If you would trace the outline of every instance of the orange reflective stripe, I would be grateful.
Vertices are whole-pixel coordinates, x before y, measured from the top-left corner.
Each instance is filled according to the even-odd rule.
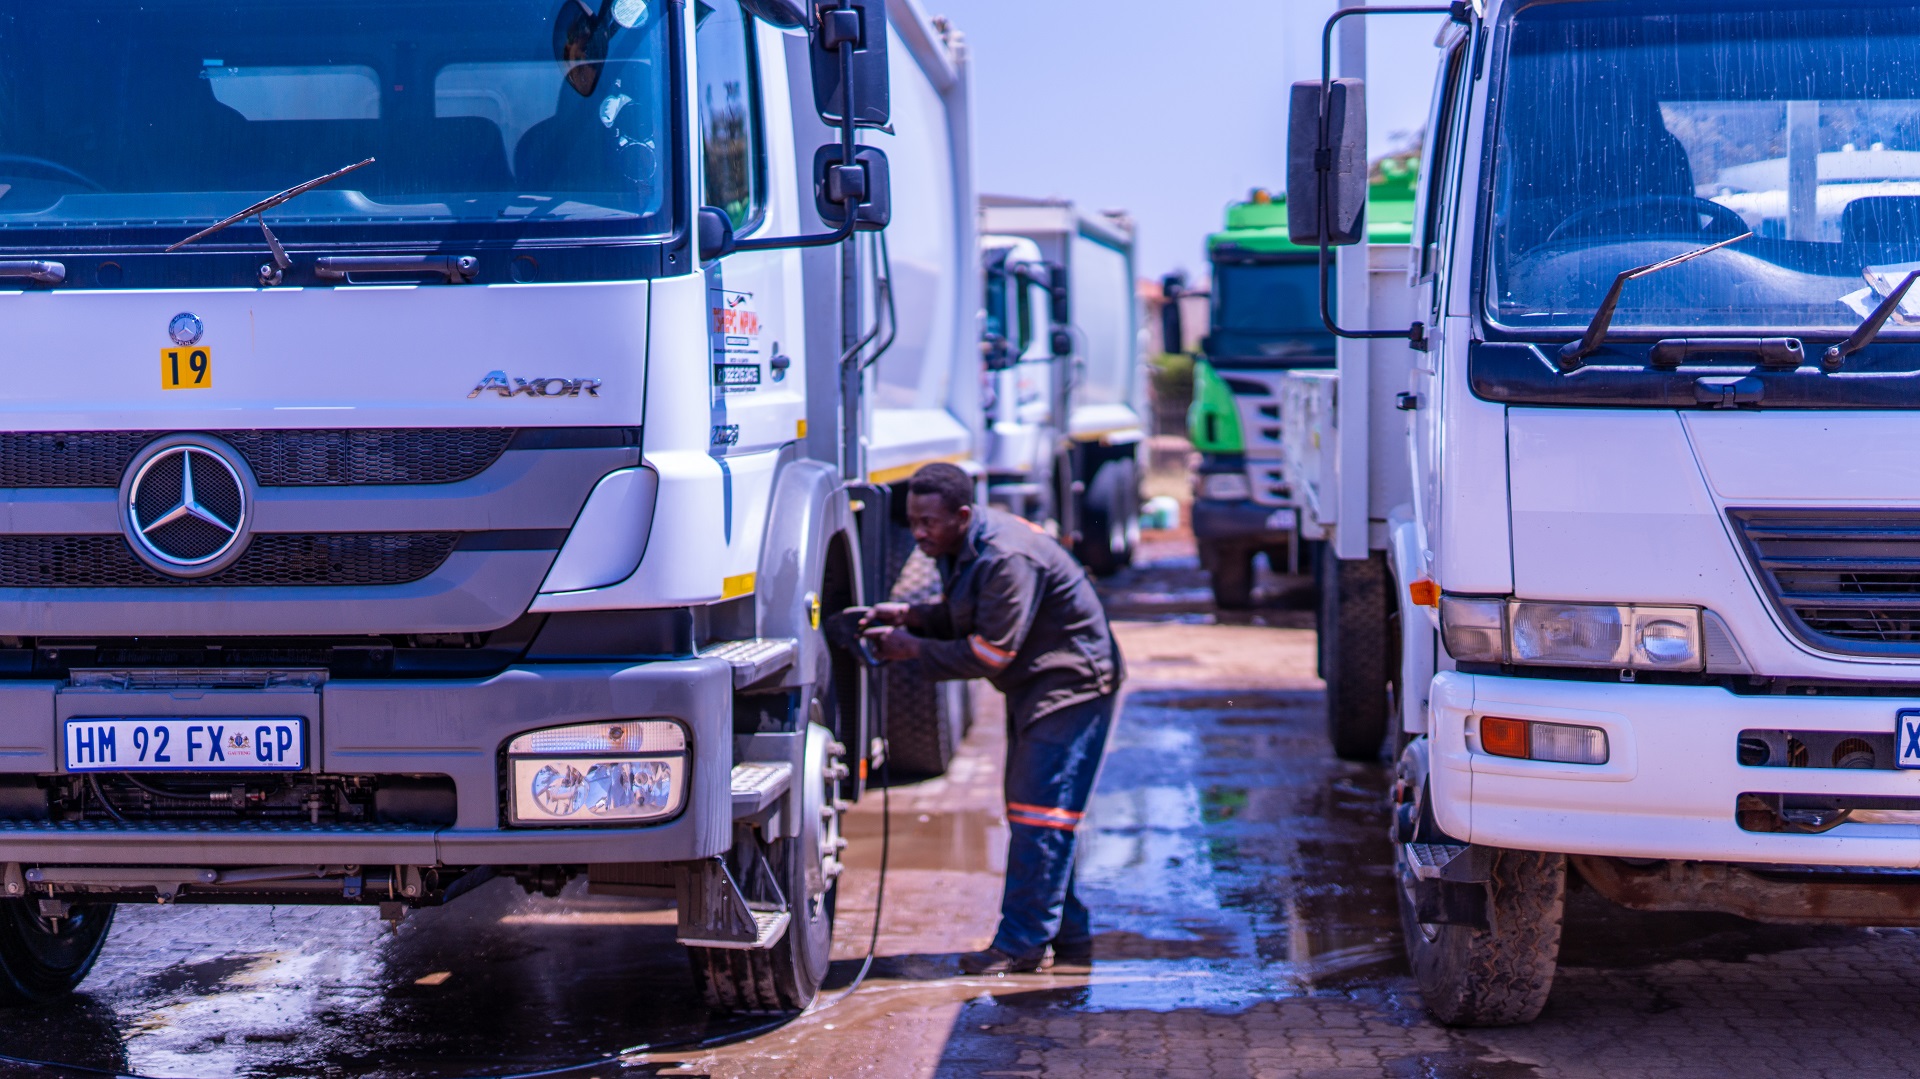
[[[1008,823],[1029,826],[1071,831],[1077,827],[1077,822],[1073,822],[1040,817],[1031,817],[1021,814],[1009,812]]]
[[[1008,802],[1008,809],[1010,813],[1049,817],[1060,820],[1077,821],[1084,817],[1085,813],[1066,809]]]
[[[997,647],[977,635],[969,635],[968,639],[975,656],[988,665],[997,668],[1004,667],[1010,663],[1014,653]]]

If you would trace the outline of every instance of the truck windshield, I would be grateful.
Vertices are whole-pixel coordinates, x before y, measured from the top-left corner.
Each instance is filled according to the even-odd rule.
[[[268,213],[282,235],[340,242],[464,226],[496,225],[516,236],[636,236],[664,232],[668,100],[664,18],[668,5],[653,0],[397,0],[72,0],[8,5],[0,13],[0,246],[13,248],[170,243],[275,191],[372,156],[376,163]]]
[[[1534,4],[1520,9],[1506,29],[1505,76],[1501,81],[1489,251],[1488,315],[1507,328],[1569,330],[1584,327],[1616,273],[1750,230],[1755,236],[1723,251],[1628,285],[1614,328],[1851,329],[1920,257],[1920,7],[1855,1],[1696,6],[1612,1]],[[1920,324],[1919,295],[1889,327]]]
[[[1316,278],[1317,260],[1279,262],[1233,262],[1216,260],[1213,267],[1212,294],[1212,324],[1208,350],[1210,360],[1297,363],[1326,362],[1334,356],[1334,340],[1321,323]]]

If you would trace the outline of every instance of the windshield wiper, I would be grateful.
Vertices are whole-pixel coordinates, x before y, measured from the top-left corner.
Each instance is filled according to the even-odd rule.
[[[1579,368],[1586,357],[1597,351],[1603,343],[1625,284],[1629,281],[1659,272],[1753,236],[1750,232],[1675,256],[1662,261],[1624,271],[1617,276],[1581,338],[1562,347],[1558,355],[1558,364],[1562,371],[1570,373]]]
[[[1839,370],[1848,357],[1862,350],[1875,340],[1910,288],[1920,276],[1920,271],[1914,271],[1907,276],[1868,316],[1850,336],[1838,345],[1829,348],[1823,356],[1822,367],[1829,371]]]
[[[305,193],[373,163],[375,158],[369,158],[307,181],[272,195],[170,246],[165,250],[172,252],[249,218],[256,216],[272,255],[273,265],[270,273],[268,267],[262,267],[260,278],[264,284],[277,284],[282,273],[291,268],[292,264],[283,247],[264,220],[263,212],[281,205]]]

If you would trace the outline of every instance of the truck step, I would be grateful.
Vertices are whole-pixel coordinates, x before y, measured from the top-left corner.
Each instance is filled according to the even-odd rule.
[[[692,947],[698,947],[749,950],[764,950],[769,948],[781,938],[790,923],[790,913],[785,910],[773,911],[752,911],[757,930],[756,938],[753,942],[720,940],[706,940],[680,936],[679,943]]]
[[[754,638],[750,639],[717,643],[699,653],[702,658],[724,659],[732,666],[735,688],[740,689],[759,683],[791,666],[797,656],[797,642],[791,638]]]
[[[1465,845],[1418,843],[1405,844],[1408,863],[1417,879],[1428,880],[1440,879],[1442,872],[1450,862],[1466,853],[1469,848]]]
[[[790,762],[738,763],[732,768],[731,780],[733,815],[736,820],[757,814],[772,804],[786,792],[791,782],[793,767]]]

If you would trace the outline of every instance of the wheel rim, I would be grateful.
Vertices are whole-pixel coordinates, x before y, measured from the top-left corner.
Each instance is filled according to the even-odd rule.
[[[824,710],[817,698],[811,707],[812,720],[808,734],[806,789],[803,796],[801,833],[794,841],[801,857],[806,858],[805,872],[806,894],[793,903],[795,914],[804,921],[806,931],[817,940],[830,940],[837,881],[843,870],[839,857],[845,846],[837,790],[846,767],[827,728],[820,721]]]

